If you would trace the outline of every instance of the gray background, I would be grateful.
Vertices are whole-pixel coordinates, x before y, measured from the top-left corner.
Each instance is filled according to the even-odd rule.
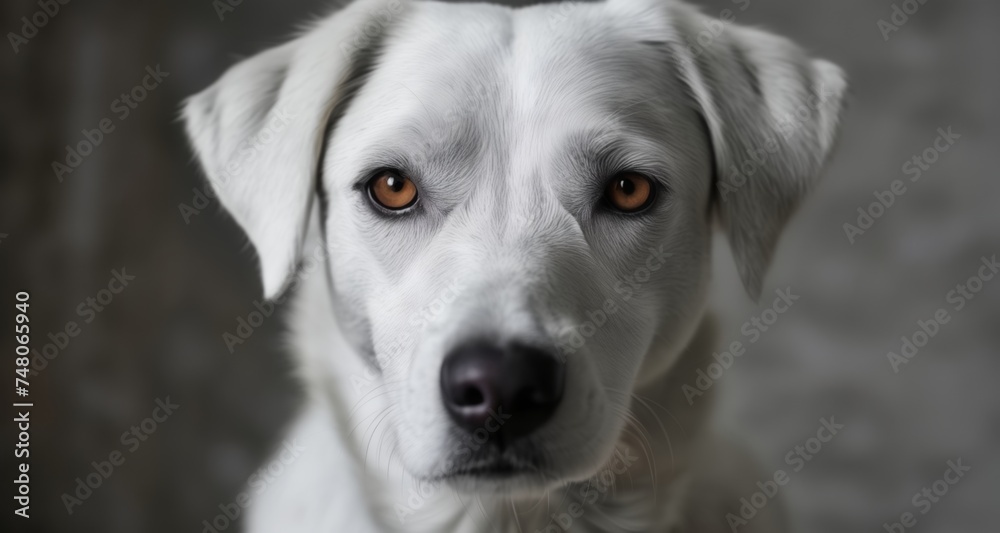
[[[277,439],[297,400],[275,316],[230,355],[220,336],[251,310],[260,291],[253,254],[237,226],[213,204],[185,224],[177,208],[202,184],[175,119],[180,99],[209,85],[232,61],[282,41],[302,20],[327,11],[327,2],[244,2],[220,21],[210,0],[137,2],[77,1],[67,5],[18,53],[0,45],[2,121],[0,151],[0,323],[10,324],[14,291],[30,290],[34,339],[39,343],[78,317],[75,306],[107,285],[112,269],[125,267],[136,279],[33,381],[33,518],[14,531],[195,532],[234,496]],[[886,43],[875,24],[890,15],[891,0],[753,0],[736,22],[767,27],[844,66],[852,80],[854,99],[826,179],[789,226],[764,294],[788,285],[802,298],[722,377],[719,428],[756,448],[768,470],[788,469],[783,457],[831,416],[847,427],[783,488],[801,532],[884,531],[882,524],[912,510],[911,496],[941,477],[948,461],[959,457],[972,469],[912,530],[954,533],[997,531],[996,503],[1000,496],[999,279],[988,285],[897,375],[885,356],[945,302],[946,292],[976,273],[981,257],[1000,253],[1000,180],[995,179],[1000,117],[1000,3],[989,0],[930,0]],[[146,66],[158,64],[171,75],[62,183],[55,179],[50,162],[64,158],[64,147],[109,115],[112,100],[141,81]],[[852,246],[841,227],[901,174],[902,164],[932,144],[938,128],[951,126],[962,138]],[[121,448],[120,434],[152,413],[155,399],[168,397],[182,406],[70,517],[58,499],[112,451]],[[718,244],[716,300],[725,320],[721,341],[745,340],[739,325],[761,311],[743,297],[724,244]],[[15,31],[39,7],[32,1],[18,0],[0,6],[0,30]],[[734,5],[728,0],[698,1],[710,15]],[[12,426],[6,422],[3,443],[13,442]]]

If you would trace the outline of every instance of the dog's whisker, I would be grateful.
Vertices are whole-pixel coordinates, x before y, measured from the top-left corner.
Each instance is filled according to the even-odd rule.
[[[630,426],[634,428],[641,450],[644,455],[649,466],[650,479],[655,481],[656,477],[653,449],[655,449],[651,441],[651,436],[647,428],[636,417],[634,413],[630,409],[626,411],[619,409],[621,415],[624,416],[627,424],[626,429]],[[673,458],[670,442],[670,437],[664,426],[658,421],[660,427],[671,451],[671,458]]]
[[[388,451],[385,452],[387,457],[385,469],[387,473],[391,468],[392,459],[396,449],[396,443],[395,439],[390,439],[388,442]],[[377,448],[376,463],[381,465],[383,450],[387,446],[383,446],[383,442],[380,442]],[[383,441],[389,438],[388,432],[384,432],[382,438]]]
[[[458,491],[454,491],[454,495],[463,509],[467,512],[478,512],[483,519],[492,526],[492,522],[486,511],[481,499],[477,494],[472,494],[466,495]],[[468,496],[469,500],[464,499],[463,496]]]
[[[371,414],[363,419],[351,432],[351,434],[365,421],[369,421],[367,427],[362,431],[360,439],[367,444],[373,437],[375,433],[373,427],[379,420],[390,412],[394,408],[391,406],[387,406],[379,411]]]
[[[394,402],[388,402],[383,405],[377,407],[361,416],[357,413],[347,418],[345,423],[350,424],[354,423],[349,434],[354,432],[357,428],[359,426],[367,420],[379,414],[388,408],[393,410],[399,406]]]
[[[376,385],[372,387],[359,397],[355,400],[355,404],[362,402],[369,396],[384,389],[388,389],[394,386],[398,385],[402,385],[406,382],[400,381],[394,381],[390,382],[383,382]]]
[[[643,398],[633,394],[633,398],[648,411],[658,424],[667,443],[669,458],[671,462],[675,462],[676,458],[673,445],[670,434],[663,422],[650,405],[654,404],[669,416],[674,421],[674,425],[680,430],[681,434],[682,440],[687,440],[687,436],[684,426],[672,412],[665,406],[654,401]]]
[[[667,430],[659,416],[649,404],[654,404],[670,416],[674,421],[680,430],[682,436],[686,436],[683,426],[677,418],[664,406],[654,401],[642,397],[633,392],[620,390],[609,387],[605,387],[605,391],[620,394],[628,397],[632,400],[631,405],[639,404],[652,416],[662,431],[664,436],[669,439],[669,435]]]
[[[640,445],[640,449],[648,466],[649,479],[655,484],[656,477],[655,464],[655,458],[653,452],[654,447],[650,441],[647,431],[639,424],[635,423],[634,417],[630,417],[629,422],[635,429],[637,434],[637,439]],[[629,480],[633,487],[635,483],[631,476],[631,471],[629,471]]]
[[[381,397],[396,392],[395,386],[398,385],[402,386],[405,383],[402,381],[397,381],[393,382],[388,382],[377,385],[356,400],[351,410],[348,414],[349,418],[351,416],[374,398]],[[377,392],[380,393],[375,396],[371,396]]]
[[[386,411],[393,408],[394,406],[390,405],[384,407],[377,411],[366,414],[366,415],[358,420],[356,424],[354,424],[348,432],[347,435],[350,436],[354,434],[360,426],[370,419],[375,418],[379,416]],[[361,433],[367,434],[367,429]],[[368,427],[371,427],[370,423]]]
[[[660,419],[644,402],[643,404],[653,417],[660,428],[663,436],[666,441],[668,454],[671,464],[676,463],[676,457],[674,454],[674,449],[670,434],[666,427]],[[650,470],[652,474],[653,466],[654,465],[650,464]],[[679,423],[676,418],[671,415],[674,420]],[[642,404],[642,400],[637,398],[638,401]],[[655,493],[655,484],[654,486],[654,495]],[[682,435],[683,437],[683,430]]]
[[[523,533],[523,529],[520,522],[520,519],[516,505],[513,499],[511,498],[508,500],[510,505],[514,522],[517,528],[518,533]]]
[[[671,411],[669,408],[651,399],[640,396],[632,392],[632,397],[639,402],[655,417],[659,420],[658,416],[655,413],[650,404],[654,405],[659,408],[674,420],[677,427],[681,432],[681,437],[687,437],[684,426]],[[664,432],[666,435],[666,431],[664,428]]]
[[[384,413],[381,417],[375,424],[368,439],[368,443],[366,447],[364,458],[365,464],[368,464],[368,458],[372,441],[377,433],[378,428],[381,424],[391,413],[391,408],[387,408]],[[387,434],[382,434],[380,437],[379,447],[381,447],[381,439],[385,438]]]

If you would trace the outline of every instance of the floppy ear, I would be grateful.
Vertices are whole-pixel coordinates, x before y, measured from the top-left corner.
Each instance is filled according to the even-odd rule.
[[[756,299],[783,227],[818,176],[835,140],[847,87],[845,76],[840,68],[829,62],[808,57],[801,49],[786,39],[759,30],[741,27],[705,16],[686,6],[675,5],[674,16],[680,40],[685,44],[679,52],[682,73],[709,129],[715,160],[715,211],[726,232],[745,288]]]
[[[297,264],[309,214],[327,124],[334,106],[347,97],[363,59],[372,52],[380,37],[403,10],[401,0],[359,0],[313,26],[299,38],[245,60],[230,68],[215,84],[185,101],[182,113],[187,132],[199,160],[220,201],[247,233],[259,256],[265,295],[270,298],[280,293]]]

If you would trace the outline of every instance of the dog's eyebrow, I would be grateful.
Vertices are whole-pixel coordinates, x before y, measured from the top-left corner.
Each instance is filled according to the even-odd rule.
[[[444,128],[433,126],[429,132],[419,126],[398,126],[393,136],[359,154],[361,173],[355,178],[355,186],[361,185],[370,173],[383,168],[394,168],[409,173],[413,177],[419,179],[421,175],[434,174],[442,174],[445,169],[454,168],[474,159],[481,149],[481,135],[471,127],[457,126]]]
[[[653,141],[640,134],[596,129],[587,129],[569,135],[566,139],[563,153],[567,155],[575,166],[581,167],[594,179],[601,180],[624,171],[636,171],[641,172],[658,181],[665,187],[669,187],[670,179],[673,174],[673,164],[663,158],[662,141]]]

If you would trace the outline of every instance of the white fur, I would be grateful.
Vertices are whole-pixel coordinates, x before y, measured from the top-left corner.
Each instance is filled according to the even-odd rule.
[[[299,38],[236,65],[213,86],[190,99],[184,110],[189,136],[223,203],[245,229],[259,253],[266,295],[275,297],[302,262],[291,326],[308,402],[288,434],[307,450],[254,502],[248,523],[250,532],[541,531],[576,504],[582,511],[572,522],[573,531],[729,531],[726,518],[761,478],[703,429],[708,401],[689,406],[680,386],[712,350],[712,326],[705,309],[713,218],[725,227],[747,290],[756,296],[782,227],[814,179],[833,144],[845,89],[843,73],[830,63],[810,59],[785,39],[733,25],[707,43],[696,41],[711,20],[683,4],[667,0],[613,0],[607,3],[553,4],[514,9],[492,5],[360,0],[315,25]],[[463,477],[432,481],[467,444],[442,408],[437,380],[444,353],[471,337],[519,339],[560,351],[568,332],[597,320],[582,345],[566,351],[566,395],[551,421],[508,451],[511,459],[532,454],[541,460],[525,473],[501,481]],[[596,206],[609,172],[640,169],[664,187],[654,207],[640,217],[623,217]],[[377,215],[359,184],[379,167],[404,168],[421,190],[417,211],[395,219]],[[590,503],[585,495],[616,457],[631,453],[639,458],[614,478],[614,491]],[[767,145],[750,178],[733,190],[717,189],[751,153]],[[767,508],[741,531],[780,531],[777,505]],[[621,284],[646,268],[647,278],[625,297]],[[295,116],[288,125],[272,127],[278,112]],[[608,300],[620,305],[596,320]],[[228,164],[238,171],[217,177]]]

